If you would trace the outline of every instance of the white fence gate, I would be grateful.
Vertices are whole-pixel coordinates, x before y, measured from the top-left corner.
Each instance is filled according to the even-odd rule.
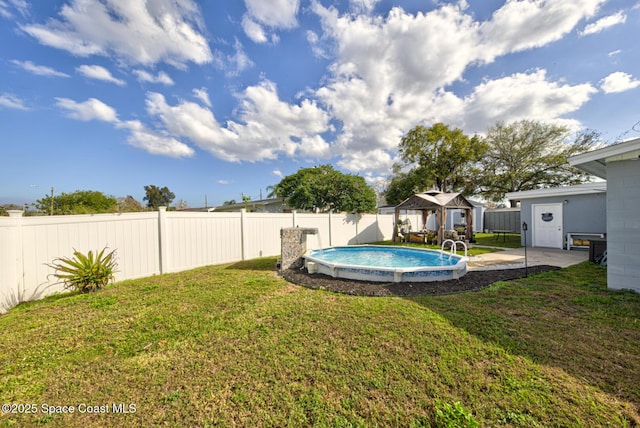
[[[35,300],[63,290],[62,285],[53,285],[53,278],[49,278],[53,270],[46,265],[56,258],[73,256],[73,249],[86,253],[90,250],[98,251],[105,247],[116,250],[118,269],[116,281],[191,269],[199,266],[227,263],[280,254],[280,229],[286,227],[313,227],[319,230],[318,235],[310,235],[309,248],[366,243],[392,239],[394,215],[319,214],[295,213],[285,214],[236,212],[222,213],[168,212],[162,208],[157,212],[33,217],[22,217],[22,211],[11,211],[9,217],[0,217],[0,314],[23,301]]]

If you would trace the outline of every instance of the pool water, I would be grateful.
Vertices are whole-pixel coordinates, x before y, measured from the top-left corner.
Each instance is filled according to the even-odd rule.
[[[440,281],[459,278],[466,273],[468,257],[438,251],[408,247],[361,245],[352,246],[334,247],[313,251],[304,256],[305,266],[309,272],[323,274],[338,278],[346,278],[359,280],[392,282],[431,281]]]
[[[371,267],[400,268],[407,268],[429,266],[451,266],[456,264],[460,260],[438,251],[422,250],[422,249],[378,247],[367,246],[365,247],[340,247],[314,251],[310,254],[313,258],[329,262],[343,264],[352,266]]]

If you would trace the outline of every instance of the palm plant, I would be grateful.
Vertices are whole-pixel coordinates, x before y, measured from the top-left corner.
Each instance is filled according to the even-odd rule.
[[[62,283],[68,289],[74,289],[84,293],[97,290],[114,281],[117,264],[115,256],[116,249],[105,254],[106,247],[95,255],[91,250],[86,255],[74,249],[74,256],[71,258],[63,257],[54,259],[48,266],[56,270],[52,275],[58,279],[57,284]]]

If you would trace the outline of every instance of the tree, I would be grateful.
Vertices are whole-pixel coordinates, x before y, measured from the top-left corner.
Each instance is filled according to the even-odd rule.
[[[147,202],[147,206],[153,209],[153,210],[157,210],[159,206],[164,206],[168,207],[175,198],[175,194],[169,190],[166,186],[161,188],[154,185],[143,186],[147,195],[142,199]]]
[[[433,180],[428,179],[426,174],[420,171],[420,168],[415,168],[406,172],[400,171],[398,164],[394,168],[395,173],[384,192],[386,202],[391,205],[397,205],[411,196],[433,186]]]
[[[278,197],[286,198],[289,205],[294,208],[308,210],[360,212],[370,212],[376,209],[376,196],[374,191],[368,186],[363,178],[359,176],[342,173],[336,170],[330,165],[321,165],[316,167],[300,169],[294,174],[285,177],[276,186],[276,193]]]
[[[266,187],[267,194],[266,197],[269,198],[275,198],[276,196],[276,186],[274,185],[270,185]]]
[[[249,209],[248,204],[249,201],[251,201],[251,197],[242,193],[241,197],[244,204],[244,209],[247,210]]]
[[[117,212],[117,201],[115,197],[105,195],[101,192],[97,191],[83,190],[78,190],[72,193],[63,193],[57,196],[48,195],[36,201],[34,205],[39,212],[56,215],[81,214],[89,214]]]
[[[587,131],[580,133],[572,139],[570,131],[566,127],[529,120],[523,120],[510,123],[499,122],[487,131],[485,141],[489,145],[481,164],[480,187],[487,199],[496,202],[503,200],[506,193],[567,185],[575,185],[588,180],[589,175],[567,164],[567,158],[595,148],[599,143],[599,133]]]
[[[472,179],[467,172],[471,165],[479,160],[487,147],[478,136],[468,137],[459,129],[451,129],[443,123],[437,123],[429,128],[419,125],[408,132],[402,139],[399,146],[399,154],[404,166],[410,166],[409,176],[416,175],[411,179],[417,183],[432,184],[439,190],[443,192],[459,191],[468,188],[468,183]]]
[[[125,197],[121,197],[117,199],[118,209],[119,212],[140,212],[144,210],[140,202],[138,201],[130,195]]]

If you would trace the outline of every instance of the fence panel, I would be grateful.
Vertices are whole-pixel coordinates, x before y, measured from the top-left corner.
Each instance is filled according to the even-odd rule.
[[[484,214],[484,224],[485,230],[491,231],[494,230],[509,230],[515,233],[521,233],[520,208],[505,208],[503,209],[486,210]]]
[[[24,300],[23,291],[23,281],[21,277],[22,271],[22,262],[21,258],[22,252],[22,242],[20,234],[20,223],[22,219],[18,217],[0,217],[0,314]]]
[[[295,218],[295,226],[313,228],[318,228],[318,235],[306,235],[307,243],[307,249],[315,249],[330,246],[332,241],[331,235],[334,233],[331,229],[329,220],[337,215],[325,213],[321,214],[301,213],[296,213]]]
[[[241,213],[236,212],[224,213],[183,213],[167,212],[166,232],[167,242],[162,244],[162,249],[167,252],[167,265],[163,272],[176,272],[206,265],[225,263],[242,260],[242,234]]]
[[[11,217],[0,218],[0,314],[22,301],[33,300],[63,290],[49,275],[54,271],[46,265],[59,257],[72,257],[74,249],[85,253],[90,250],[98,251],[105,247],[117,250],[118,271],[115,280],[131,279],[162,273],[180,271],[206,265],[227,263],[254,258],[280,254],[280,229],[293,226],[318,228],[319,234],[307,236],[309,249],[337,245],[360,244],[392,238],[394,223],[394,215],[359,215],[294,213],[288,214],[264,213],[204,213],[158,212],[36,217],[21,217],[21,212]],[[416,224],[420,216],[412,216],[412,224]]]
[[[260,213],[246,213],[245,218],[244,243],[245,241],[244,258],[247,259],[279,255],[281,250],[280,245],[280,229],[288,227],[292,227],[292,214]]]

